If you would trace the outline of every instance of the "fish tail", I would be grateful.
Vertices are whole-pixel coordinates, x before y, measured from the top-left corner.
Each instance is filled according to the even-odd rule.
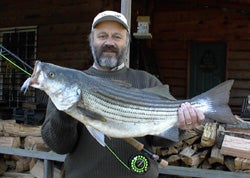
[[[203,93],[193,98],[192,97],[192,101],[202,100],[206,100],[208,106],[207,111],[204,112],[205,116],[221,123],[234,124],[236,123],[236,121],[231,109],[228,104],[230,96],[230,91],[234,82],[234,80],[228,80]]]

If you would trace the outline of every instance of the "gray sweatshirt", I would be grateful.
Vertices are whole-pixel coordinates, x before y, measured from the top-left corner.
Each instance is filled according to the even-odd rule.
[[[54,151],[60,154],[67,154],[66,159],[64,164],[65,168],[65,174],[67,178],[158,178],[158,163],[149,159],[150,161],[150,168],[146,173],[139,175],[130,171],[118,161],[118,160],[107,148],[100,145],[88,132],[84,125],[63,112],[58,111],[50,100],[49,101],[47,107],[46,117],[42,127],[42,137],[49,147]],[[119,70],[105,72],[97,70],[92,67],[85,71],[87,74],[115,80],[119,80],[130,84],[134,87],[142,89],[161,85],[161,82],[154,76],[144,71],[135,70],[125,67]],[[132,156],[138,154],[138,151],[133,147],[121,139],[109,138],[105,138],[106,143],[124,163],[128,163]],[[154,141],[153,137],[147,136],[149,137],[136,138],[147,147],[150,147]],[[159,143],[168,144],[165,142],[161,142]]]

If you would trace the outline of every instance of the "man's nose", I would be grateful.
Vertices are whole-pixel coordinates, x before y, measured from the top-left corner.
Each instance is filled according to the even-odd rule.
[[[114,46],[115,43],[114,40],[110,37],[106,39],[105,44],[105,45],[110,46]]]

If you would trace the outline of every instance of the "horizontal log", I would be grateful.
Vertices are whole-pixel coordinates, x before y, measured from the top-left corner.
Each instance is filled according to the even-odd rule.
[[[15,120],[2,120],[4,121],[0,121],[0,131],[4,133],[6,136],[6,134],[12,136],[17,136],[24,137],[29,135],[32,136],[41,136],[41,126],[33,126],[21,124],[16,123]]]
[[[244,158],[250,159],[250,140],[242,138],[230,136],[229,135],[225,135],[222,145],[221,149],[221,153],[225,155],[227,155]]]

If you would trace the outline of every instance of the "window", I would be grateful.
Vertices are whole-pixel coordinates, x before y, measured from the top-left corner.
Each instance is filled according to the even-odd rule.
[[[28,70],[28,69],[24,67],[22,63],[19,62],[16,58],[1,50],[1,54],[6,56],[4,57],[0,56],[0,102],[6,104],[10,107],[17,107],[23,101],[34,101],[35,96],[35,92],[31,90],[28,94],[24,96],[20,92],[20,88],[23,82],[27,79],[28,75],[11,64],[7,59],[11,60],[13,62],[17,65]],[[36,58],[36,51],[37,27],[32,26],[30,27],[22,27],[8,28],[0,29],[0,44],[9,51],[17,56],[23,61],[32,67],[34,61]],[[33,71],[28,71],[31,72]]]

